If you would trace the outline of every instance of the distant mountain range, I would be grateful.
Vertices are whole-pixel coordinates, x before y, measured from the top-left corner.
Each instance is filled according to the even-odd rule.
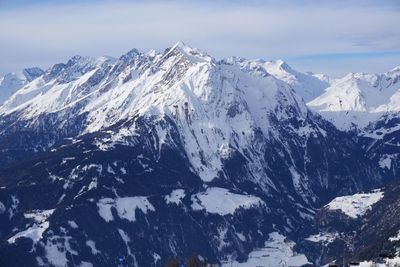
[[[374,207],[386,203],[380,210],[390,205],[386,190],[365,194],[365,199],[375,195],[374,201],[358,201],[365,206],[361,215],[346,216],[348,201],[336,197],[355,195],[394,183],[399,175],[400,135],[400,68],[381,74],[352,73],[341,79],[331,79],[327,75],[298,72],[282,61],[249,60],[235,57],[218,60],[202,51],[179,42],[164,51],[143,53],[133,49],[119,58],[101,57],[96,59],[78,56],[44,70],[33,68],[0,77],[0,266],[163,266],[170,259],[185,260],[195,253],[208,262],[225,266],[285,266],[322,265],[336,259],[372,260],[376,255],[366,253],[365,245],[351,233],[363,227],[374,236],[382,232],[368,230],[372,223],[365,221],[375,214],[374,221],[384,220],[385,212],[375,212]],[[400,224],[400,218],[393,223],[381,230],[391,234]],[[331,240],[329,247],[321,244],[322,240]],[[394,242],[384,246],[394,249]],[[333,217],[329,208],[334,205]],[[379,249],[370,250],[379,254]]]

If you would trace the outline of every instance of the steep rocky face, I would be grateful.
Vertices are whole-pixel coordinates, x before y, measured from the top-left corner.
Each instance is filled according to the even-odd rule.
[[[378,120],[372,123],[360,133],[360,141],[363,147],[365,147],[367,154],[379,167],[383,176],[389,179],[398,178],[400,174],[399,158],[400,152],[400,119],[399,113],[394,113],[392,114],[387,114],[383,116]]]
[[[318,256],[306,250],[301,242],[317,228],[312,223],[316,209],[338,195],[350,194],[379,186],[385,177],[352,133],[340,131],[333,125],[308,109],[296,88],[308,88],[309,84],[325,83],[310,74],[297,75],[283,62],[244,61],[231,59],[218,61],[201,51],[179,43],[161,53],[142,53],[132,50],[118,59],[106,58],[93,59],[76,56],[66,63],[57,64],[13,94],[0,108],[0,166],[0,219],[1,233],[0,262],[12,266],[92,264],[96,266],[111,266],[122,256],[132,266],[160,266],[173,257],[186,257],[196,252],[216,263],[242,262],[275,244],[277,254],[286,256],[289,263],[298,266],[318,260]],[[296,256],[296,251],[307,254]]]

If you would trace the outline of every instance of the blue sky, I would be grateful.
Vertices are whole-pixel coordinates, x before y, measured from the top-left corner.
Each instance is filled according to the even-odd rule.
[[[57,62],[62,62],[76,54],[92,56],[110,55],[116,57],[133,48],[145,51],[152,49],[162,50],[180,40],[188,44],[199,48],[218,58],[234,55],[250,58],[277,59],[284,59],[293,67],[300,70],[327,73],[333,76],[340,76],[350,71],[385,72],[400,64],[400,0],[350,0],[283,0],[279,1],[265,0],[213,0],[163,0],[134,1],[120,0],[43,0],[0,0],[0,75],[29,66],[38,66],[46,68]]]

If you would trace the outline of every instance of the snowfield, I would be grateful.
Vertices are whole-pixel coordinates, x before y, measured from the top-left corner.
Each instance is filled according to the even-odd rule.
[[[100,199],[97,203],[99,215],[107,222],[113,221],[114,217],[112,213],[112,208],[116,209],[118,215],[121,219],[125,219],[134,223],[136,219],[136,210],[139,209],[145,214],[149,211],[155,211],[154,206],[148,201],[147,197],[139,196],[134,197],[125,197],[113,199],[111,198],[106,198]]]
[[[250,253],[246,262],[240,263],[235,261],[231,262],[224,262],[221,267],[265,267],[280,266],[287,267],[292,266],[292,267],[305,265],[306,264],[310,264],[306,256],[302,254],[298,254],[293,251],[293,247],[295,246],[295,243],[291,241],[287,241],[285,237],[277,232],[269,233],[269,240],[265,242],[264,248],[261,248]]]
[[[17,233],[11,237],[7,240],[10,244],[14,243],[17,239],[22,237],[29,238],[35,243],[42,239],[43,233],[49,228],[50,224],[47,220],[52,214],[54,212],[54,208],[50,210],[43,210],[41,211],[37,210],[30,213],[25,213],[24,216],[26,218],[33,219],[34,222],[32,226],[29,227],[25,230]]]
[[[167,204],[174,204],[178,205],[182,202],[181,201],[185,196],[185,191],[182,189],[175,189],[177,190],[173,190],[170,195],[165,196],[165,200]]]
[[[372,205],[376,203],[383,198],[383,194],[380,190],[376,190],[371,193],[363,193],[346,196],[337,197],[328,204],[325,207],[331,210],[339,210],[351,218],[355,219],[363,215],[370,209]]]
[[[247,209],[258,207],[265,203],[259,198],[254,196],[237,194],[232,193],[228,190],[223,188],[211,187],[206,190],[205,192],[196,194],[191,197],[192,202],[191,206],[193,210],[204,210],[209,213],[218,214],[222,216],[235,214],[233,213],[240,208]]]

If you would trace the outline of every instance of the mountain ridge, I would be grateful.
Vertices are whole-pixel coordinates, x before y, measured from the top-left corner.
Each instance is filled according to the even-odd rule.
[[[268,265],[276,260],[261,255],[264,250],[296,266],[318,262],[318,258],[303,240],[319,228],[313,224],[317,210],[336,197],[373,189],[394,178],[398,166],[383,160],[390,156],[395,163],[395,152],[386,150],[385,143],[391,132],[380,137],[383,143],[375,142],[378,129],[397,129],[396,114],[393,121],[380,121],[360,134],[340,129],[310,108],[296,90],[308,93],[319,92],[327,81],[326,77],[310,74],[300,74],[281,61],[276,62],[235,58],[217,60],[203,52],[180,42],[162,52],[141,53],[134,48],[117,59],[106,57],[95,59],[75,56],[65,63],[56,64],[12,95],[0,108],[0,229],[0,262],[8,266],[63,265],[111,266],[120,255],[132,266],[162,266],[170,258],[188,257],[195,251],[211,262],[238,266],[252,260]]]

